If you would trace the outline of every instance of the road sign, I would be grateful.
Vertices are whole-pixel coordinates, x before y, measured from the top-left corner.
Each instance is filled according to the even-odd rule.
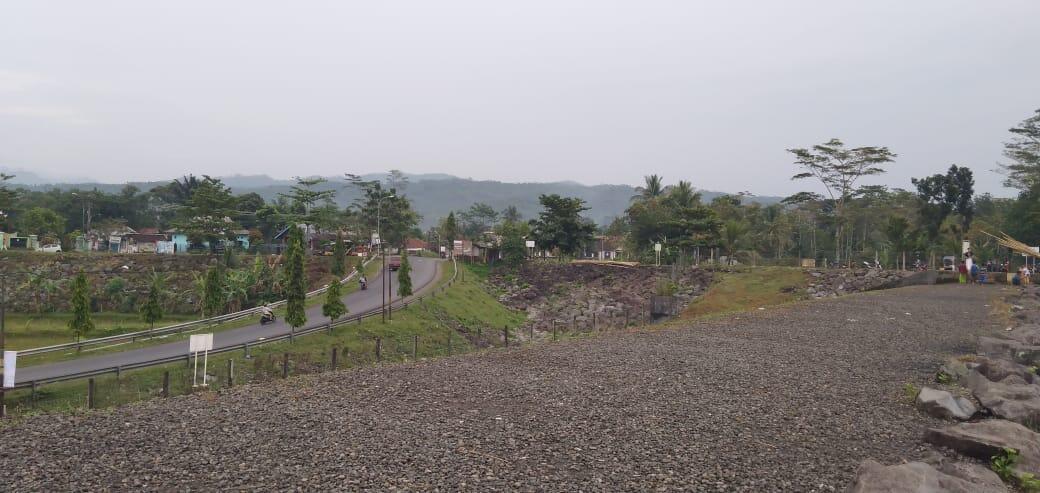
[[[197,376],[199,352],[203,352],[203,381],[201,386],[205,387],[208,385],[206,379],[208,360],[208,352],[212,350],[213,346],[213,333],[201,334],[191,335],[189,341],[189,354],[194,354],[195,358],[193,373],[193,387],[198,387],[197,380]]]
[[[654,248],[654,249],[656,252],[660,252],[662,250],[662,246],[661,243],[655,243]]]
[[[535,248],[535,241],[531,240],[526,240],[526,242],[525,243],[527,248]]]
[[[189,341],[189,353],[194,353],[212,350],[213,344],[213,333],[201,334],[191,335]]]
[[[4,351],[3,356],[3,366],[4,370],[3,379],[3,388],[13,388],[15,384],[16,365],[17,351]]]

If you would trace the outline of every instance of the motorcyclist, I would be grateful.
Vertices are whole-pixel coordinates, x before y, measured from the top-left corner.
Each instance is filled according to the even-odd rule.
[[[362,274],[359,278],[359,285],[361,289],[365,289],[367,286],[367,278],[363,275]]]
[[[261,320],[274,320],[274,313],[272,309],[268,303],[265,303],[261,309]]]

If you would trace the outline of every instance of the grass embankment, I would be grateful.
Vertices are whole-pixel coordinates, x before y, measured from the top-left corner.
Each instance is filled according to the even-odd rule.
[[[289,353],[290,374],[321,372],[330,369],[332,347],[340,350],[339,368],[376,363],[375,349],[377,337],[381,340],[382,361],[406,361],[412,359],[413,345],[418,337],[417,358],[445,356],[450,352],[457,354],[485,347],[501,345],[503,328],[514,329],[524,321],[525,315],[507,308],[484,290],[480,270],[459,264],[462,271],[454,284],[443,291],[439,287],[435,296],[393,314],[393,321],[384,324],[379,317],[371,317],[359,323],[334,328],[331,335],[325,332],[298,337],[294,342],[273,343],[251,348],[249,358],[241,351],[212,355],[209,359],[210,389],[226,387],[228,360],[234,360],[235,385],[261,382],[281,377],[284,354]],[[170,371],[171,393],[175,395],[191,392],[192,368],[184,362],[126,372],[119,376],[107,375],[96,378],[96,407],[107,407],[159,396],[162,388],[163,372]],[[31,390],[25,389],[8,393],[8,409],[13,414],[81,409],[86,405],[86,379],[42,386],[37,391],[34,405]],[[451,264],[446,263],[439,282],[443,284],[450,276]]]
[[[778,267],[760,267],[716,274],[721,277],[705,294],[690,304],[680,317],[684,319],[692,319],[738,312],[791,302],[799,299],[799,295],[794,289],[784,293],[785,288],[795,287],[800,290],[807,285],[807,275],[801,268]]]
[[[7,349],[21,350],[71,342],[75,342],[66,325],[72,314],[64,313],[53,313],[40,315],[8,313],[6,329],[7,336],[6,343]],[[125,341],[96,346],[86,346],[80,352],[73,349],[20,357],[20,366],[43,364],[108,353],[136,349],[169,342],[186,341],[192,333],[207,332],[219,332],[259,323],[259,316],[251,316],[214,325],[196,327],[191,330],[135,341]],[[98,338],[144,330],[151,328],[141,320],[139,314],[129,313],[108,312],[91,314],[97,330],[90,333],[88,338]],[[198,319],[197,315],[168,315],[155,325],[161,327]],[[370,278],[378,273],[380,266],[379,261],[372,261],[365,268],[366,276]],[[326,296],[320,295],[306,299],[305,306],[310,307],[323,304]],[[356,282],[347,282],[341,292],[345,297],[360,288]],[[274,310],[279,318],[285,316],[285,307]]]
[[[67,324],[72,315],[67,313],[45,313],[41,314],[13,313],[7,312],[5,323],[5,349],[10,350],[22,350],[76,341],[71,335]],[[89,334],[92,339],[149,329],[149,324],[143,322],[138,314],[113,312],[91,314],[97,330]],[[194,315],[166,315],[161,325],[168,325],[196,319]]]

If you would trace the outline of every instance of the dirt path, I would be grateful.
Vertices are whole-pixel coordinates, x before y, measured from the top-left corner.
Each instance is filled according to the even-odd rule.
[[[264,386],[240,387],[216,396],[174,398],[76,417],[35,417],[2,431],[0,490],[288,488],[318,489],[515,490],[567,491],[675,489],[769,491],[841,491],[853,477],[860,460],[871,457],[887,463],[923,455],[922,432],[937,422],[915,411],[901,392],[905,382],[929,382],[942,356],[972,348],[973,335],[992,329],[986,306],[997,288],[930,286],[869,293],[769,310],[662,331],[622,334],[419,363],[310,376]]]

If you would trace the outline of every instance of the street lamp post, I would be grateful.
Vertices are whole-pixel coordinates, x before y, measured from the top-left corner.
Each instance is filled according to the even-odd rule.
[[[385,252],[383,244],[383,239],[381,233],[381,204],[384,199],[390,198],[394,198],[395,194],[389,194],[391,195],[384,196],[377,200],[377,235],[379,243],[379,247],[381,256],[382,270],[382,274],[384,281],[383,285],[387,285],[386,280],[388,278]],[[386,305],[387,303],[387,289],[381,289],[382,295],[381,313],[383,323],[385,323],[387,319]]]

